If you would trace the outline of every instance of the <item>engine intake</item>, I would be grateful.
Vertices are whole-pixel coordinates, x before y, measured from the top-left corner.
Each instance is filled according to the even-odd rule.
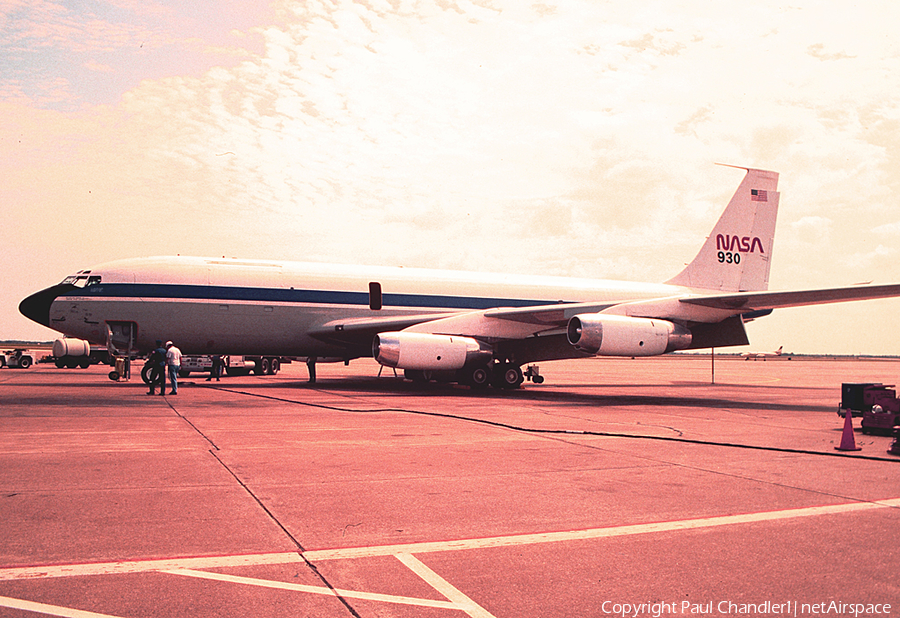
[[[457,370],[476,363],[487,364],[493,360],[493,352],[490,346],[473,338],[458,336],[408,332],[388,332],[376,335],[373,342],[373,356],[380,364],[394,368],[417,370]]]
[[[569,320],[567,328],[568,342],[580,351],[603,356],[649,356],[658,355],[689,347],[691,342],[691,332],[683,326],[664,320],[601,314],[579,314]]]

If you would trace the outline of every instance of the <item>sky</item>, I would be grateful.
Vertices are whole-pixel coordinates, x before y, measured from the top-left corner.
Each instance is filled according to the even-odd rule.
[[[0,294],[0,339],[52,340],[57,335],[18,314],[19,300],[79,270],[119,258],[172,254],[408,266],[662,282],[691,261],[742,178],[743,172],[717,163],[778,171],[781,200],[770,279],[770,289],[814,288],[863,282],[900,282],[900,32],[900,4],[886,1],[706,2],[568,0],[563,2],[366,0],[243,2],[232,0],[0,0],[0,221],[4,264]],[[753,350],[846,354],[900,354],[900,299],[781,310],[747,325]]]

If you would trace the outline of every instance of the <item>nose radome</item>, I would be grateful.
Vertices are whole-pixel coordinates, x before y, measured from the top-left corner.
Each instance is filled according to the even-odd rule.
[[[51,305],[56,298],[65,292],[75,287],[68,284],[59,284],[35,293],[22,300],[19,305],[19,310],[24,316],[41,325],[50,327],[49,313]]]

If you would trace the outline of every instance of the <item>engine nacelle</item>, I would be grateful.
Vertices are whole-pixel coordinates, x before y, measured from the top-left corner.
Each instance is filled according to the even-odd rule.
[[[593,354],[607,356],[653,356],[689,347],[691,340],[691,333],[686,327],[664,320],[601,314],[579,314],[569,320],[567,330],[568,341],[578,350]]]
[[[394,368],[417,370],[457,370],[474,363],[489,364],[493,358],[493,352],[490,346],[475,339],[467,337],[409,332],[388,332],[376,335],[373,342],[373,356],[380,364]]]

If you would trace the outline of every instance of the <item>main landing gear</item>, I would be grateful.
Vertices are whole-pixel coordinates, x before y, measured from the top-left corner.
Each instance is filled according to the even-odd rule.
[[[524,373],[518,365],[507,361],[488,364],[480,364],[469,366],[455,372],[447,372],[420,370],[404,370],[404,377],[416,382],[457,382],[471,387],[475,389],[481,389],[490,386],[496,388],[509,390],[519,388],[526,379],[530,380],[537,384],[544,383],[544,378],[539,375],[539,368],[535,365],[530,365]]]
[[[514,389],[519,387],[524,381],[524,375],[520,367],[512,363],[506,362],[501,362],[493,366],[493,377],[491,383],[495,388]]]

